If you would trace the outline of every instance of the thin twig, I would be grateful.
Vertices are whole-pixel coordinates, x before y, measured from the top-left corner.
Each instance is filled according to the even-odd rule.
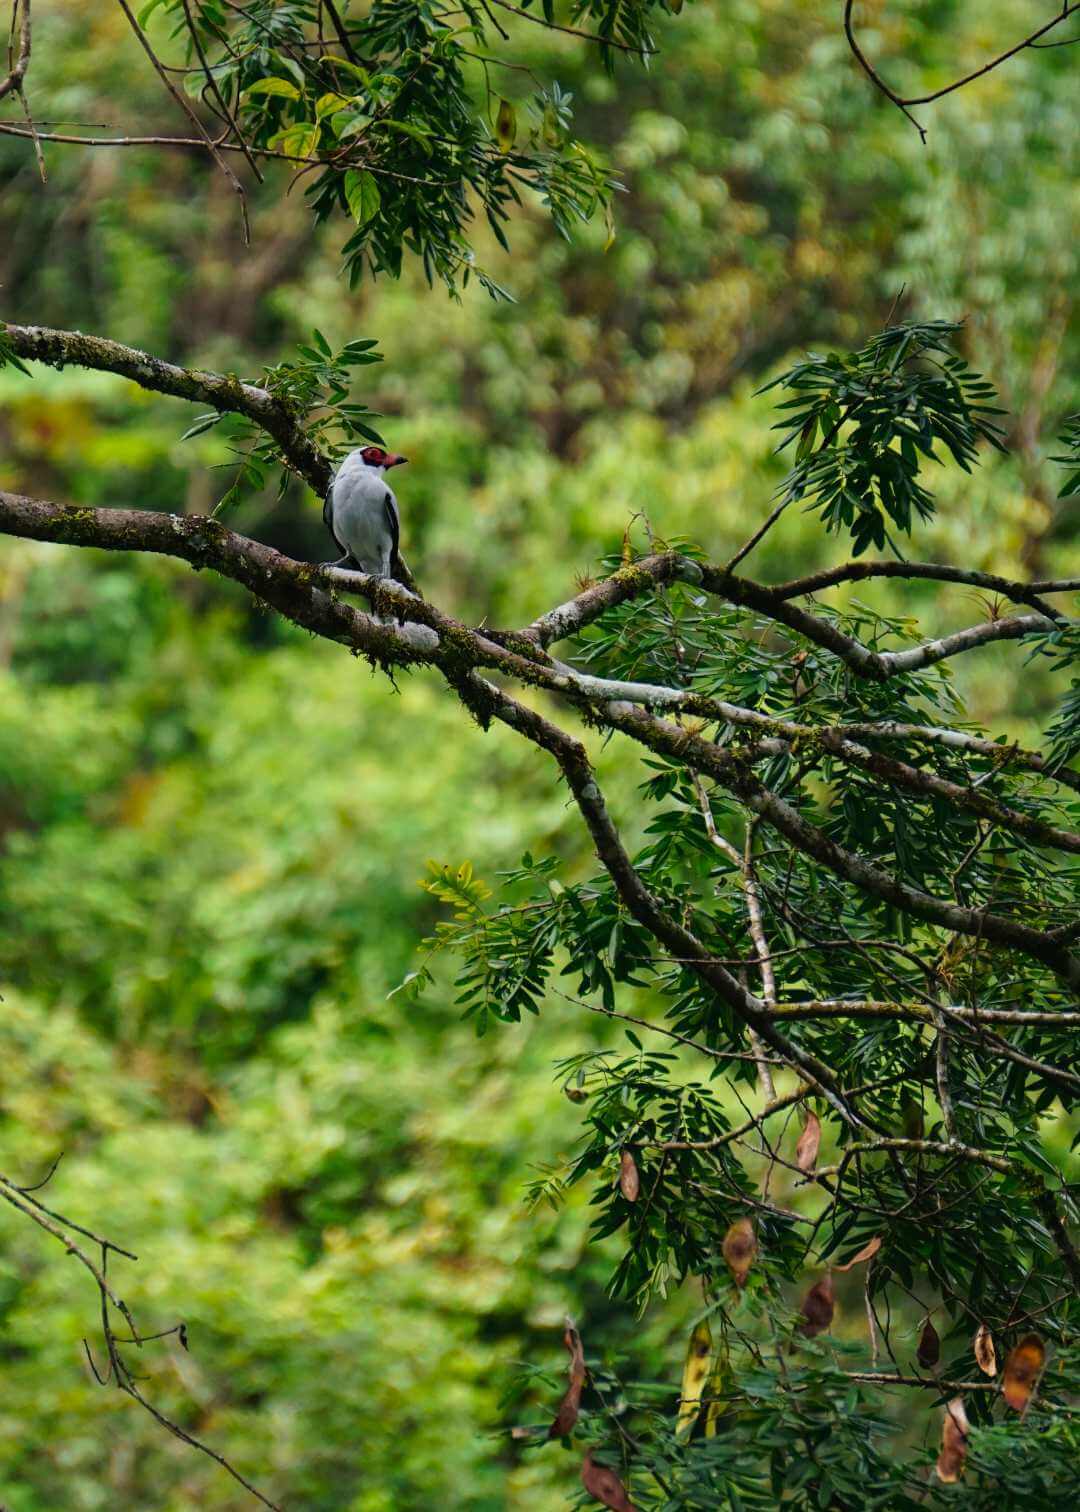
[[[239,198],[245,245],[250,243],[250,229],[244,188],[219,150],[220,146],[210,135],[191,106],[169,77],[168,72],[157,57],[136,17],[125,0],[117,0],[142,48],[171,96],[191,122],[205,146]]]

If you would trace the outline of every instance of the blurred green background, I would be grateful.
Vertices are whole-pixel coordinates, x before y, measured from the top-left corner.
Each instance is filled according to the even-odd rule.
[[[509,1442],[499,1398],[519,1359],[561,1370],[560,1319],[570,1310],[588,1339],[657,1373],[679,1368],[678,1316],[635,1322],[605,1299],[606,1256],[587,1251],[584,1195],[558,1213],[523,1206],[529,1174],[573,1144],[578,1116],[552,1079],[551,1062],[608,1032],[556,996],[542,1019],[478,1040],[460,1022],[449,983],[419,1006],[392,996],[438,912],[417,885],[430,856],[496,872],[529,848],[586,869],[590,858],[550,770],[506,732],[479,733],[433,676],[401,677],[397,692],[362,665],[253,609],[240,590],[167,561],[114,558],[3,539],[0,549],[0,1143],[5,1174],[29,1183],[63,1150],[50,1201],[141,1255],[116,1281],[145,1330],[186,1320],[193,1350],[147,1349],[148,1390],[296,1512],[375,1512],[436,1506],[520,1512],[565,1505],[577,1468],[557,1445],[525,1458]],[[233,193],[198,154],[47,146],[44,187],[27,144],[0,136],[0,317],[103,333],[173,358],[254,376],[317,326],[334,342],[376,336],[387,361],[361,376],[390,444],[412,460],[399,482],[407,554],[428,594],[459,616],[517,625],[567,596],[639,512],[661,538],[689,536],[720,559],[750,534],[780,476],[759,383],[806,346],[862,342],[891,311],[967,319],[967,354],[997,381],[1009,410],[1011,452],[970,477],[942,475],[940,515],[912,552],[1018,575],[1074,571],[1077,518],[1062,513],[1047,456],[1060,419],[1080,406],[1079,334],[1071,306],[1080,258],[1080,124],[1070,49],[1035,52],[925,113],[927,145],[853,69],[833,2],[700,0],[660,27],[663,56],[648,73],[625,61],[606,79],[578,42],[522,26],[517,42],[536,72],[573,90],[583,135],[603,144],[626,187],[611,248],[602,225],[562,243],[535,205],[516,218],[509,255],[480,237],[482,258],[517,304],[469,291],[460,306],[408,276],[349,293],[337,276],[340,226],[319,234],[284,172],[252,195],[253,246],[243,246]],[[9,1211],[0,1222],[0,1497],[8,1511],[237,1509],[253,1504],[226,1476],[89,1377],[80,1340],[94,1334],[94,1289],[49,1240]],[[100,374],[0,373],[0,486],[70,502],[203,512],[226,490],[228,456],[214,434],[181,443],[193,412]],[[178,129],[117,8],[82,2],[37,5],[31,100],[37,116],[143,133]],[[935,85],[1013,40],[1010,3],[866,3],[866,41],[895,83]],[[1052,693],[1009,647],[963,671],[975,713],[1035,740]],[[248,505],[229,521],[302,557],[329,556],[317,502],[300,489]],[[760,576],[809,570],[840,550],[794,516],[753,560]],[[876,605],[953,626],[984,612],[968,591],[883,587]],[[620,820],[634,833],[636,763],[614,747],[600,758]]]

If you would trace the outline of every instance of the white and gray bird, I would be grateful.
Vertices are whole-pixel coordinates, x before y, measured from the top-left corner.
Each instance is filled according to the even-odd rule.
[[[400,523],[396,497],[384,478],[388,469],[406,463],[406,458],[373,445],[351,452],[342,462],[329,487],[324,504],[323,519],[344,557],[331,565],[355,568],[378,577],[402,579],[399,546]]]

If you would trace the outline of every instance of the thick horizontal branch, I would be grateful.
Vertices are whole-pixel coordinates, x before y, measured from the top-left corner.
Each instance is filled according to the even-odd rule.
[[[283,460],[322,497],[329,485],[333,467],[304,432],[291,408],[264,388],[228,375],[175,365],[143,351],[108,339],[45,327],[0,323],[0,331],[16,356],[60,368],[71,366],[112,373],[130,380],[142,388],[202,404],[223,413],[232,413],[246,418],[267,433],[279,448]]]
[[[388,665],[432,660],[431,651],[439,639],[415,635],[422,626],[393,624],[349,606],[322,585],[319,567],[297,561],[263,544],[232,532],[218,521],[202,516],[182,516],[135,510],[84,508],[50,503],[0,491],[0,531],[21,538],[108,550],[139,551],[179,558],[197,569],[211,568],[234,581],[302,627]]]
[[[862,560],[849,562],[777,585],[772,590],[777,596],[786,599],[807,596],[844,583],[879,578],[946,582],[973,587],[1005,597],[1014,602],[1026,603],[1048,617],[1056,617],[1059,611],[1045,601],[1044,594],[1080,592],[1080,578],[1044,581],[1032,584],[1026,584],[995,574],[945,564],[883,560]]]
[[[1080,1022],[1080,1013],[995,1010],[937,1005],[933,1009],[919,1003],[840,999],[821,1003],[782,1005],[771,1009],[774,1019],[790,1021],[830,1019],[891,1019],[928,1025],[939,1024],[939,1033],[956,1032],[941,1024],[941,1019],[954,1020],[964,1040],[977,1040],[980,1050],[1023,1066],[1067,1093],[1080,1092],[1080,1075],[1028,1055],[993,1031],[1000,1026],[1024,1027],[1028,1026],[1068,1028]]]
[[[545,648],[554,643],[572,636],[593,622],[609,609],[650,592],[659,586],[678,580],[700,585],[703,573],[697,562],[673,552],[648,557],[623,567],[602,581],[591,584],[576,596],[538,618],[519,632]]]
[[[877,1018],[891,1018],[933,1023],[933,1012],[926,1005],[912,1001],[897,1002],[866,999],[826,999],[777,1005],[772,1011],[775,1018],[791,1021],[836,1018],[872,1019]],[[992,1026],[1002,1025],[1065,1028],[1080,1024],[1080,1012],[972,1008],[959,1005],[947,1005],[949,1015],[976,1025],[983,1021]]]
[[[693,561],[671,552],[647,557],[625,567],[519,631],[544,647],[581,631],[610,608],[643,595],[677,579],[688,581],[737,607],[746,608],[793,631],[836,656],[860,676],[882,681],[899,673],[915,671],[997,640],[1019,639],[1057,629],[1070,621],[1048,605],[1039,614],[990,620],[913,648],[886,652],[874,651],[827,620],[789,601],[800,594],[799,580],[776,588],[754,582],[718,566]]]
[[[713,776],[802,850],[859,888],[914,915],[956,931],[1023,950],[1056,971],[1073,986],[1080,984],[1080,961],[1050,937],[1018,921],[939,900],[901,882],[838,845],[755,778],[746,765],[720,747],[609,695],[620,687],[552,666],[538,647],[531,657],[497,644],[395,587],[386,589],[387,598],[420,624],[396,624],[349,607],[323,588],[320,571],[230,531],[214,520],[126,510],[77,509],[0,493],[0,528],[11,534],[75,545],[142,550],[177,556],[197,567],[211,566],[242,585],[300,625],[385,664],[429,663],[457,678],[476,668],[498,669],[529,684],[569,696],[591,708],[599,695],[607,698],[598,711],[606,724],[624,731],[659,753],[674,756]]]
[[[1062,621],[1056,612],[991,621],[917,647],[895,652],[875,652],[824,619],[790,602],[791,585],[773,589],[716,566],[696,563],[675,553],[663,553],[630,565],[524,628],[519,636],[543,648],[582,629],[611,607],[681,578],[700,586],[737,607],[750,609],[792,630],[840,658],[860,676],[883,680],[899,672],[914,671],[995,640],[1020,638],[1059,627]],[[45,362],[56,367],[74,365],[124,376],[146,389],[205,404],[220,412],[240,414],[262,429],[275,442],[284,462],[322,496],[329,485],[333,467],[305,433],[293,409],[266,389],[229,375],[182,367],[112,340],[44,327],[0,324],[10,349],[20,358]]]

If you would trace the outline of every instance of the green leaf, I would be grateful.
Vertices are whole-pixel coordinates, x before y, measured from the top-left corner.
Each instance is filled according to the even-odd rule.
[[[216,411],[198,417],[191,427],[179,438],[182,442],[204,433],[219,423],[224,417],[223,412]]]
[[[12,349],[9,341],[1,327],[0,330],[0,368],[10,366],[28,377],[32,376],[29,370]]]
[[[267,77],[249,86],[244,92],[245,97],[264,95],[299,100],[301,99],[301,92],[295,85],[286,80],[276,77]]]
[[[362,226],[367,225],[379,211],[381,203],[381,194],[373,174],[367,170],[349,170],[344,177],[344,191],[349,210],[358,224]]]

